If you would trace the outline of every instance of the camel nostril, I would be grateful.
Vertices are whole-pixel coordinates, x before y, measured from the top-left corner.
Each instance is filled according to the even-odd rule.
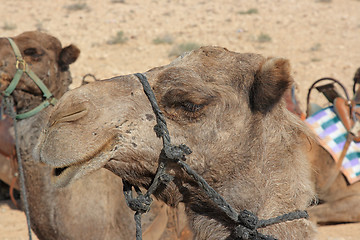
[[[51,123],[50,126],[52,126],[59,123],[66,122],[72,122],[77,120],[85,116],[88,112],[88,110],[86,109],[83,109],[75,111],[68,113],[70,112],[61,113],[57,114],[57,115]]]

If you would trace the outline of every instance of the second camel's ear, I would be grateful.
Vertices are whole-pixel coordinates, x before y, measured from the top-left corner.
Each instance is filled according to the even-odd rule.
[[[79,48],[72,44],[62,49],[59,55],[59,59],[58,63],[60,67],[61,71],[67,71],[69,67],[69,65],[75,62],[79,56],[80,55],[80,51]]]
[[[254,81],[251,87],[250,92],[249,101],[250,99],[250,107],[253,112],[260,112],[264,114],[268,113],[280,100],[287,89],[292,85],[293,81],[292,77],[290,75],[290,65],[288,59],[278,58],[268,58],[261,64],[255,75]]]

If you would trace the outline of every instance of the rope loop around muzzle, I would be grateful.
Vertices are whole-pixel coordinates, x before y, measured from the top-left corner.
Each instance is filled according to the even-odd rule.
[[[185,163],[186,156],[192,153],[191,149],[187,146],[183,144],[176,146],[171,144],[171,140],[165,118],[158,105],[154,94],[147,80],[146,76],[140,73],[136,73],[135,75],[140,81],[143,87],[144,91],[150,102],[154,113],[156,117],[157,124],[155,125],[154,130],[157,136],[163,138],[163,148],[160,154],[158,168],[152,183],[145,194],[143,195],[137,186],[133,186],[127,181],[123,179],[124,189],[124,194],[128,205],[132,210],[136,212],[134,217],[136,224],[136,240],[141,240],[141,214],[149,211],[152,200],[150,197],[158,188],[162,184],[167,184],[174,179],[166,173],[166,167],[168,162],[175,162],[190,176],[191,176],[198,185],[211,200],[216,203],[217,207],[231,219],[236,226],[232,231],[232,235],[237,239],[262,240],[276,240],[273,237],[261,234],[257,230],[277,223],[309,217],[306,211],[295,211],[273,218],[265,220],[259,220],[257,216],[251,212],[245,209],[238,213],[229,205],[223,197],[219,194],[199,175]],[[137,198],[132,197],[132,186],[138,194]]]

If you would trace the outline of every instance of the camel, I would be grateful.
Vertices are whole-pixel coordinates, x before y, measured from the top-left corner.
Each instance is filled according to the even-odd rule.
[[[312,221],[319,224],[340,223],[355,222],[360,222],[360,212],[358,209],[358,205],[360,198],[360,186],[359,182],[349,185],[343,174],[340,171],[331,155],[320,145],[313,145],[314,149],[309,152],[309,158],[312,164],[314,172],[314,180],[316,187],[317,198],[320,204],[313,205],[307,210]]]
[[[293,81],[288,60],[281,58],[266,58],[257,54],[232,52],[224,48],[208,46],[193,51],[175,60],[168,65],[154,68],[144,73],[151,85],[161,109],[166,119],[171,138],[175,145],[185,143],[193,152],[186,157],[186,163],[206,180],[236,211],[249,210],[260,219],[266,219],[293,211],[306,209],[314,198],[314,185],[311,179],[311,166],[307,157],[311,147],[308,143],[314,141],[312,134],[300,119],[286,110],[282,97]],[[150,104],[137,77],[133,75],[127,75],[88,84],[67,92],[51,111],[44,129],[34,150],[34,160],[52,168],[51,184],[60,188],[69,186],[103,168],[107,169],[130,184],[148,189],[153,180],[158,164],[163,142],[154,133],[155,118]],[[168,172],[174,179],[154,193],[155,197],[170,206],[176,206],[180,203],[184,203],[187,219],[195,239],[238,239],[234,225],[204,193],[196,182],[176,164],[169,164]],[[280,239],[314,239],[314,226],[308,219],[297,219],[259,229],[260,233]]]
[[[132,218],[132,211],[127,208],[122,192],[122,182],[117,176],[104,169],[93,174],[68,187],[61,189],[50,186],[51,168],[34,162],[31,155],[32,150],[45,123],[44,121],[52,105],[35,115],[17,122],[22,156],[25,166],[26,185],[31,218],[32,228],[40,240],[63,239],[71,240],[88,239],[131,239],[135,233],[135,226],[128,220]],[[13,38],[20,50],[26,62],[39,78],[43,80],[46,85],[56,98],[60,98],[67,90],[72,81],[69,67],[79,56],[79,49],[73,45],[62,48],[59,40],[52,36],[39,32],[26,32]],[[145,230],[144,239],[186,239],[192,234],[186,231],[186,222],[182,216],[182,205],[177,209],[171,209],[162,203],[154,202],[152,211],[144,218],[143,225]],[[10,185],[14,178],[9,158],[13,157],[14,152],[12,124],[11,118],[8,117],[0,121],[0,179]],[[42,101],[42,94],[34,83],[24,74],[14,92],[17,112],[22,113],[34,108]],[[14,76],[16,63],[13,51],[7,39],[0,37],[0,77],[0,88],[1,92],[5,90]],[[19,189],[17,182],[14,183],[15,188]],[[2,95],[0,99],[2,103]]]
[[[123,229],[114,222],[122,221],[121,216],[126,217],[126,213],[132,214],[124,205],[121,195],[122,191],[118,187],[122,182],[105,171],[101,171],[95,174],[94,178],[81,180],[78,184],[62,189],[54,189],[47,181],[52,173],[50,168],[35,163],[31,159],[32,150],[44,124],[44,120],[51,107],[51,105],[36,115],[26,119],[18,121],[18,131],[22,158],[24,162],[26,184],[32,228],[39,239],[100,239],[105,236],[109,239],[116,239],[119,234],[130,237],[131,230]],[[60,41],[54,37],[40,32],[25,32],[13,38],[25,60],[30,67],[56,97],[60,98],[67,90],[72,81],[68,66],[77,60],[80,52],[76,46],[72,45],[62,48]],[[17,112],[22,113],[34,108],[42,101],[42,93],[25,73],[20,80],[18,85],[13,93]],[[5,90],[15,74],[15,56],[7,38],[0,38],[1,74],[1,91]],[[10,162],[4,155],[0,155],[1,169],[1,179],[5,182],[10,183],[9,169]],[[107,207],[112,207],[117,212],[123,213],[115,216],[111,213],[106,212]],[[86,204],[79,204],[80,198],[88,200]],[[5,123],[9,126],[7,118]]]
[[[24,59],[35,73],[40,76],[44,83],[49,89],[52,94],[57,98],[61,97],[68,88],[72,81],[68,71],[69,65],[77,59],[79,52],[78,48],[72,45],[62,49],[60,42],[55,38],[46,34],[35,32],[26,32],[13,38],[23,55]],[[20,113],[26,112],[38,106],[43,100],[41,91],[33,81],[29,77],[24,74],[18,84],[15,91],[12,93],[15,99],[17,112]],[[10,117],[1,120],[0,126],[2,135],[0,147],[1,159],[0,179],[9,185],[12,180],[12,176],[10,169],[9,161],[4,159],[5,156],[12,157],[14,149],[14,140],[10,133],[10,128],[13,124]],[[14,52],[9,41],[5,38],[0,38],[1,47],[0,52],[1,59],[0,66],[0,87],[1,93],[7,88],[16,73],[16,66],[17,64]],[[34,135],[33,139],[27,139],[34,142],[38,135]],[[3,95],[1,94],[0,99],[2,103]],[[28,149],[28,154],[32,150]],[[18,187],[16,182],[15,186]]]
[[[311,221],[318,224],[345,223],[360,222],[360,210],[358,206],[360,199],[360,182],[357,182],[350,184],[340,170],[332,156],[321,144],[312,144],[311,151],[308,152],[309,157],[313,170],[313,180],[315,184],[318,204],[315,204],[307,210]],[[290,107],[290,95],[287,96],[288,109],[299,116],[303,114],[299,107]],[[359,82],[360,77],[360,69],[358,69],[354,77],[354,82]]]

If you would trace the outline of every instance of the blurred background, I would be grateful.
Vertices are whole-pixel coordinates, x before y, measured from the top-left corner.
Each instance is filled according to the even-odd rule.
[[[219,45],[238,52],[256,52],[264,55],[288,58],[292,65],[292,73],[298,85],[301,101],[310,84],[320,77],[334,77],[350,87],[355,70],[360,66],[360,0],[305,0],[301,1],[291,0],[233,0],[211,1],[177,0],[150,0],[146,1],[136,0],[54,0],[50,1],[32,0],[0,0],[0,30],[1,36],[13,36],[29,30],[40,30],[51,34],[60,39],[64,45],[75,43],[82,51],[80,58],[71,68],[76,85],[85,74],[90,73],[100,79],[137,72],[143,72],[153,67],[167,64],[183,51],[188,51],[203,45]]]

